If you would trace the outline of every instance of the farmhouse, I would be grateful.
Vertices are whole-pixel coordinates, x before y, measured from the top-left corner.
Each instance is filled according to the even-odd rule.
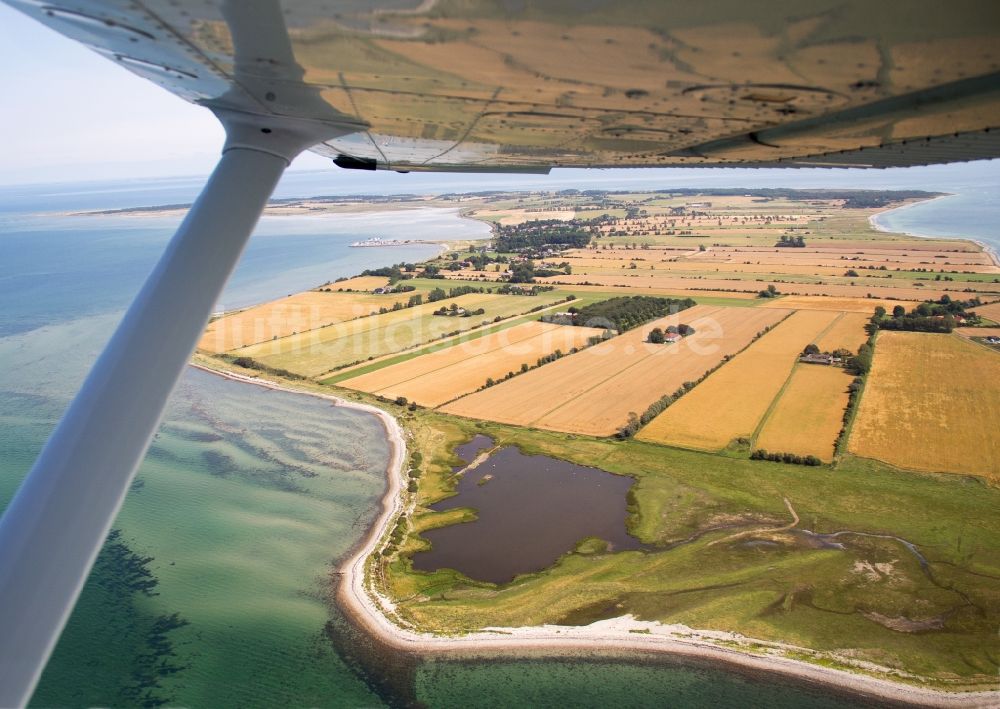
[[[823,353],[817,353],[815,354],[805,354],[799,357],[799,361],[804,363],[815,364],[832,365],[834,362],[834,358],[831,354]]]
[[[669,343],[673,343],[678,342],[684,337],[678,333],[668,332],[664,334],[664,342]]]

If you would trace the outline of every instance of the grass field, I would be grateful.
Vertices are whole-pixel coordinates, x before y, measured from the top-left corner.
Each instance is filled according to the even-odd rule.
[[[639,433],[640,440],[706,450],[720,450],[739,437],[750,437],[788,378],[795,360],[804,347],[815,340],[839,316],[834,312],[800,311],[795,313],[716,372],[661,414]]]
[[[686,381],[696,380],[728,355],[737,352],[749,342],[757,332],[781,319],[786,313],[782,311],[745,308],[720,308],[700,305],[644,326],[486,390],[462,398],[443,407],[443,411],[458,415],[561,431],[601,436],[612,434],[627,421],[629,412],[640,414],[660,396],[673,392]],[[697,332],[674,345],[651,345],[645,342],[650,329],[678,323],[692,324]]]
[[[840,368],[820,365],[797,364],[788,383],[767,417],[756,441],[756,447],[773,452],[793,453],[801,456],[813,455],[825,462],[833,461],[835,443],[841,428],[843,414],[848,402],[848,387],[853,377]]]
[[[391,308],[398,302],[406,305],[411,293],[375,295],[368,292],[362,293],[306,291],[218,318],[209,324],[199,344],[200,349],[213,353],[225,352],[285,337],[376,313],[383,307]],[[385,282],[385,278],[373,278]]]
[[[598,329],[554,325],[532,321],[474,340],[468,341],[340,382],[340,386],[377,394],[391,398],[402,396],[421,405],[434,407],[481,388],[489,377],[499,381],[510,372],[518,372],[523,364],[534,367],[538,358],[560,350],[564,353],[585,346],[588,338],[603,333]]]
[[[496,317],[504,318],[523,313],[535,307],[553,303],[563,296],[550,292],[535,296],[510,296],[474,293],[338,324],[236,350],[233,354],[249,356],[267,365],[307,376],[317,376],[343,365],[407,349],[433,340],[451,332],[468,330],[493,321]],[[471,317],[445,317],[432,315],[433,311],[453,303],[468,310],[484,308],[485,314]]]
[[[861,456],[879,459],[900,467],[924,471],[976,474],[1000,483],[1000,354],[957,336],[902,332],[881,332],[877,338],[873,368],[869,375],[849,444],[849,451]]]
[[[826,352],[832,352],[838,349],[845,349],[855,352],[868,338],[868,334],[865,328],[871,317],[871,313],[857,312],[845,312],[816,343],[820,350]]]

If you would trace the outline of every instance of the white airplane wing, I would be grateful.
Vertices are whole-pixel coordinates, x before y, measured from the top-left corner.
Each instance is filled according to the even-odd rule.
[[[407,170],[543,170],[559,166],[905,166],[1000,156],[1000,3],[971,0],[714,0],[618,0],[614,2],[393,0],[4,0],[15,7],[193,103],[253,114],[344,122],[352,131],[310,147],[347,167]]]

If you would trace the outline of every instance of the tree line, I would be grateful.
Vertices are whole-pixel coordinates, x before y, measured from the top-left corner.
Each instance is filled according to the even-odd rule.
[[[648,296],[619,296],[587,305],[581,308],[571,307],[568,311],[570,325],[609,328],[622,332],[632,329],[652,320],[692,307],[696,303],[692,298],[678,299]],[[547,315],[542,317],[542,322],[554,322],[566,324],[566,315]]]

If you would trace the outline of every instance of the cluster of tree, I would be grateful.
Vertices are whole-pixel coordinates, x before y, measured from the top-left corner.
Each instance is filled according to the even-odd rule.
[[[394,284],[400,280],[411,277],[403,272],[405,270],[413,271],[412,264],[404,264],[400,263],[391,266],[374,269],[367,269],[361,272],[361,276],[376,276],[389,278],[390,284]],[[404,269],[404,266],[410,266],[410,269]]]
[[[438,287],[429,292],[427,298],[427,302],[435,302],[449,298],[454,298],[471,293],[483,293],[487,291],[482,287],[465,286],[457,286],[446,291],[442,288]]]
[[[811,466],[818,466],[822,465],[822,461],[817,457],[813,455],[800,456],[796,454],[788,453],[769,452],[764,449],[756,449],[749,456],[751,460],[765,460],[773,462],[781,462],[791,464]]]
[[[453,303],[446,307],[443,306],[432,313],[436,316],[461,317],[471,317],[485,314],[484,308],[479,308],[475,310],[468,310],[460,308],[457,304]]]
[[[589,337],[587,341],[588,346],[592,346],[613,338],[615,336],[615,332],[609,329],[605,329],[602,334]]]
[[[956,315],[962,315],[969,324],[979,322],[980,318],[974,313],[967,313],[966,308],[975,307],[982,304],[978,297],[966,301],[954,300],[946,294],[936,301],[930,300],[921,303],[909,312],[901,305],[894,306],[891,317],[882,306],[876,307],[870,323],[872,329],[942,333],[951,333],[956,324]]]
[[[655,319],[695,306],[695,301],[689,298],[677,299],[648,296],[619,296],[587,305],[582,308],[571,307],[568,311],[572,325],[612,329],[623,332]],[[557,316],[543,316],[542,321],[553,322]]]
[[[531,259],[514,263],[510,268],[506,281],[510,283],[534,283],[536,278],[555,276],[568,275],[571,271],[571,266],[565,261],[563,270],[548,268],[538,268]]]
[[[520,252],[526,250],[542,250],[549,246],[556,246],[560,248],[584,248],[590,243],[591,235],[575,225],[569,225],[563,220],[541,220],[527,222],[517,225],[497,226],[494,241],[495,249],[500,252]]]
[[[420,277],[431,279],[444,279],[445,275],[441,273],[441,268],[434,264],[423,264],[423,270],[419,273]]]
[[[664,330],[658,327],[651,330],[648,336],[648,342],[655,344],[662,344],[666,342],[666,335],[678,335],[685,337],[695,333],[695,329],[691,326],[683,323],[676,326],[671,325]]]
[[[773,284],[769,284],[766,289],[759,291],[758,297],[763,298],[772,298],[776,297],[781,294]]]
[[[820,348],[815,343],[811,343],[806,345],[801,354],[803,355],[827,354],[845,361],[854,355],[849,349],[839,348],[831,352],[821,352]]]
[[[846,360],[846,368],[853,373],[857,375],[865,375],[870,371],[873,358],[873,348],[870,341],[861,345],[858,350],[857,354],[851,357]]]
[[[790,236],[782,234],[778,242],[775,243],[775,247],[805,247],[806,244],[802,235]]]
[[[278,376],[290,379],[302,380],[307,378],[303,376],[284,369],[271,367],[246,356],[236,356],[222,354],[217,356],[223,360],[245,369],[253,369],[274,376]]]
[[[501,295],[523,295],[534,296],[544,292],[548,292],[554,290],[555,286],[543,285],[533,285],[529,288],[525,288],[517,285],[513,286],[505,284],[498,287],[495,292]],[[568,299],[576,298],[574,296]]]
[[[412,493],[417,492],[418,485],[418,481],[421,476],[421,471],[422,455],[418,450],[411,455],[408,473],[408,491]],[[417,408],[415,403],[411,403],[409,407],[411,411]]]

